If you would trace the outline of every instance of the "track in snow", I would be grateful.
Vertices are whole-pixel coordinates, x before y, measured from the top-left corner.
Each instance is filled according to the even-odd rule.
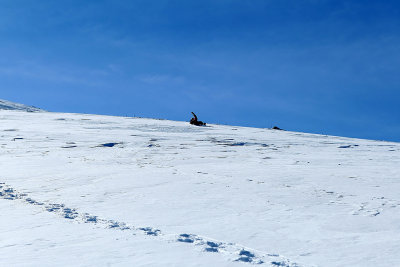
[[[56,214],[65,219],[81,223],[88,223],[93,224],[99,227],[113,229],[122,231],[126,231],[133,234],[143,234],[157,238],[169,242],[179,242],[189,244],[201,249],[203,252],[218,253],[223,254],[233,261],[253,264],[258,265],[263,265],[289,267],[300,267],[300,265],[293,263],[281,256],[276,254],[268,254],[233,243],[228,243],[197,235],[184,233],[182,234],[164,234],[161,230],[150,227],[136,227],[123,222],[103,219],[97,216],[86,213],[82,213],[72,208],[67,207],[63,204],[59,204],[37,201],[27,196],[27,194],[18,192],[13,188],[3,183],[0,183],[0,198],[7,200],[18,200],[23,201],[27,204],[37,206],[48,212]]]

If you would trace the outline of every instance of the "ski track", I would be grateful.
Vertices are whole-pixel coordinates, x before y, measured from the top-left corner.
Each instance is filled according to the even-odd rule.
[[[27,194],[18,192],[13,188],[5,184],[0,182],[0,198],[6,200],[17,200],[22,201],[26,204],[40,207],[45,211],[55,214],[67,220],[74,221],[78,223],[89,223],[102,228],[126,231],[132,234],[142,234],[169,242],[179,242],[194,246],[202,251],[212,253],[219,253],[226,256],[230,261],[247,263],[255,265],[263,265],[287,267],[300,267],[299,264],[291,262],[287,259],[277,254],[269,254],[237,244],[220,241],[210,238],[198,235],[185,233],[181,234],[164,234],[161,230],[151,227],[137,227],[126,223],[113,220],[102,219],[97,216],[80,212],[75,209],[67,207],[63,204],[50,203],[46,201],[37,201],[29,197]]]

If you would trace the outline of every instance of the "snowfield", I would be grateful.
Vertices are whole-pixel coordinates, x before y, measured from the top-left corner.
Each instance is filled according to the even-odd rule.
[[[264,129],[216,125],[197,127],[186,122],[93,115],[40,112],[34,113],[10,110],[0,110],[0,211],[0,266],[291,266],[400,266],[400,143],[356,139]]]

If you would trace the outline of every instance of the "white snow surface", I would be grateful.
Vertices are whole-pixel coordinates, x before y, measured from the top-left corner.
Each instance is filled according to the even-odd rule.
[[[400,266],[400,143],[356,139],[265,129],[215,125],[196,127],[185,122],[78,114],[49,113],[45,112],[35,113],[0,110],[0,266],[291,266]]]
[[[12,102],[5,100],[0,99],[0,110],[17,110],[31,112],[35,112],[44,111],[40,109],[35,107]]]

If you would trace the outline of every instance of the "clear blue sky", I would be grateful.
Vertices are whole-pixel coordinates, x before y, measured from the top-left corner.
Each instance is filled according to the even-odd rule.
[[[141,1],[101,0],[86,1],[82,0],[2,0],[0,6],[0,98],[37,106],[52,111],[150,117],[178,120],[189,120],[193,110],[204,122],[261,127],[277,126],[289,130],[374,139],[400,141],[400,1],[304,0],[220,0],[182,1],[146,0]]]

